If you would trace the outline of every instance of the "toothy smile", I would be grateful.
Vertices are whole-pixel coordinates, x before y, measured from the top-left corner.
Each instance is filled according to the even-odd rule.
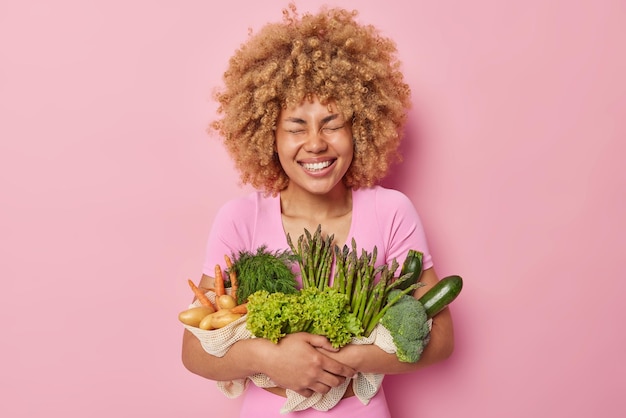
[[[311,171],[318,171],[323,169],[331,165],[333,161],[329,160],[327,161],[312,163],[301,163],[301,166],[305,169]]]

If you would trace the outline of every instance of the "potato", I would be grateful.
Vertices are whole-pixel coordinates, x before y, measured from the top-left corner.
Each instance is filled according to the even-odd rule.
[[[183,324],[195,327],[198,327],[202,319],[207,316],[215,312],[215,311],[212,307],[204,306],[197,307],[191,308],[184,311],[180,312],[178,318]]]
[[[218,316],[213,317],[211,321],[211,325],[214,329],[218,329],[224,327],[229,324],[242,317],[244,315],[228,312],[226,314]]]
[[[206,330],[219,329],[240,318],[244,314],[239,314],[233,313],[226,309],[224,309],[206,316],[202,320],[198,326],[201,329]]]
[[[236,301],[233,296],[226,294],[218,297],[217,302],[218,306],[222,309],[229,309],[234,307],[237,305]]]
[[[214,314],[214,313],[206,316],[202,319],[198,325],[198,329],[199,328],[203,330],[209,330],[214,328],[211,325],[212,317]]]

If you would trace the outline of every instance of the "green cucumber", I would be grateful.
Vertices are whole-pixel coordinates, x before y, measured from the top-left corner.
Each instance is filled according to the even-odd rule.
[[[452,302],[455,300],[462,290],[463,282],[461,277],[457,275],[452,275],[442,279],[424,294],[419,300],[425,308],[428,318],[432,318],[440,312]]]
[[[410,273],[413,274],[409,278],[398,284],[396,288],[400,290],[405,290],[410,286],[418,282],[422,272],[423,253],[416,250],[410,249],[404,262],[401,270],[400,277]]]

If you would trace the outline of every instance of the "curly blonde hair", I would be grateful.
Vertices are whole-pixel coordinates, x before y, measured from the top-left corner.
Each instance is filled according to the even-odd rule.
[[[398,149],[410,102],[410,90],[400,70],[395,42],[382,36],[374,26],[356,23],[357,12],[334,8],[323,8],[319,13],[298,15],[295,5],[291,4],[283,12],[283,22],[266,24],[234,53],[224,74],[224,87],[215,93],[220,117],[211,123],[211,128],[219,133],[241,176],[241,181],[274,196],[288,186],[289,180],[275,154],[275,139],[274,132],[281,109],[287,106],[295,106],[316,95],[321,103],[334,102],[346,120],[351,120],[355,146],[354,160],[344,178],[346,185],[354,189],[373,186],[386,175],[392,162],[400,160]]]

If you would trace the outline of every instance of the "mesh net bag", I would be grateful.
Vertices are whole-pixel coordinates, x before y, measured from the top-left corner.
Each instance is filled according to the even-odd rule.
[[[315,393],[309,397],[305,397],[287,388],[286,393],[287,398],[280,411],[282,414],[311,408],[321,411],[327,411],[333,408],[342,398],[351,383],[355,395],[365,406],[378,391],[384,378],[384,374],[363,373],[359,372],[355,378],[346,380],[342,385],[333,388],[326,394]],[[206,352],[217,357],[224,356],[232,344],[240,340],[255,337],[246,327],[247,314],[225,327],[215,330],[204,330],[186,325],[184,326],[197,337]],[[252,383],[261,388],[273,387],[277,385],[266,375],[259,373],[246,378],[217,382],[218,389],[228,398],[235,398],[243,394],[248,384]],[[379,323],[367,338],[363,337],[352,339],[351,344],[374,344],[386,352],[392,354],[396,354],[396,347],[388,330]],[[216,301],[214,292],[208,291],[207,296],[212,302]],[[200,306],[197,301],[188,307]]]
[[[219,357],[223,357],[232,344],[242,339],[254,337],[246,328],[245,325],[247,314],[227,326],[216,330],[203,330],[192,326],[184,325],[187,329],[197,337],[205,351],[210,354]],[[216,297],[214,292],[210,291],[205,294],[214,305]],[[189,306],[190,308],[200,306],[199,300]]]

